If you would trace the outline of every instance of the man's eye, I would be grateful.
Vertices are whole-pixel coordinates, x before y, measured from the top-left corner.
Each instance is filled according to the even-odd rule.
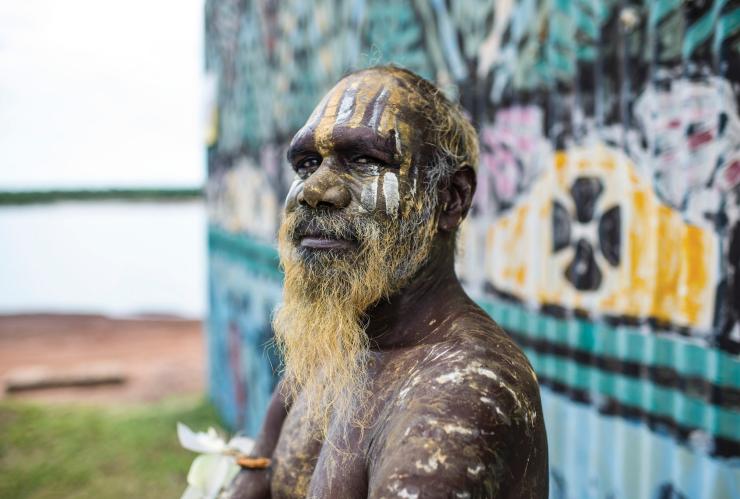
[[[295,169],[298,174],[302,176],[306,176],[309,175],[319,167],[321,163],[321,158],[315,157],[310,157],[300,161],[295,165]]]
[[[387,164],[383,161],[378,159],[370,156],[362,155],[364,156],[359,156],[353,159],[354,163],[366,165],[378,165],[383,166]]]

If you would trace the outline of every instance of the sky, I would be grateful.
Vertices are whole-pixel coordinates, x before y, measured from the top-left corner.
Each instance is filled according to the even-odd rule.
[[[0,190],[121,187],[190,187],[202,185],[205,177],[203,63],[203,0],[14,0],[0,1]]]

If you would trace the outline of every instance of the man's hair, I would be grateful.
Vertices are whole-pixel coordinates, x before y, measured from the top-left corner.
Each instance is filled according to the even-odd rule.
[[[436,85],[408,69],[391,64],[375,66],[357,71],[354,74],[366,71],[378,70],[390,73],[412,91],[416,92],[422,99],[420,108],[416,109],[424,121],[425,143],[432,148],[431,164],[425,169],[428,192],[436,198],[437,187],[448,180],[454,172],[466,165],[477,171],[479,157],[479,144],[477,132],[459,104],[451,102]]]

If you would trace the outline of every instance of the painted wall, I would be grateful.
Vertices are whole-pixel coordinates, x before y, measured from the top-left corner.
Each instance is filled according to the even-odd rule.
[[[479,182],[473,213],[463,232],[459,272],[469,291],[525,349],[540,378],[551,445],[552,497],[740,497],[740,227],[740,5],[733,1],[466,0],[316,0],[211,0],[206,3],[206,65],[211,89],[212,125],[209,135],[210,299],[211,393],[230,423],[256,432],[274,379],[275,355],[269,346],[269,314],[279,297],[280,279],[272,246],[282,203],[292,176],[283,158],[286,145],[320,98],[345,71],[387,62],[402,64],[437,82],[452,97],[458,96],[479,129],[482,149]]]

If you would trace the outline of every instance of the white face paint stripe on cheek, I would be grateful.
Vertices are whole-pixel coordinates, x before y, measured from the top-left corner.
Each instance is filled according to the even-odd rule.
[[[383,193],[385,198],[386,212],[389,216],[393,216],[397,214],[399,203],[399,198],[398,181],[396,175],[392,173],[385,173],[383,181]]]
[[[373,177],[363,188],[361,195],[361,203],[364,208],[368,211],[372,211],[376,209],[377,203],[377,177]]]

